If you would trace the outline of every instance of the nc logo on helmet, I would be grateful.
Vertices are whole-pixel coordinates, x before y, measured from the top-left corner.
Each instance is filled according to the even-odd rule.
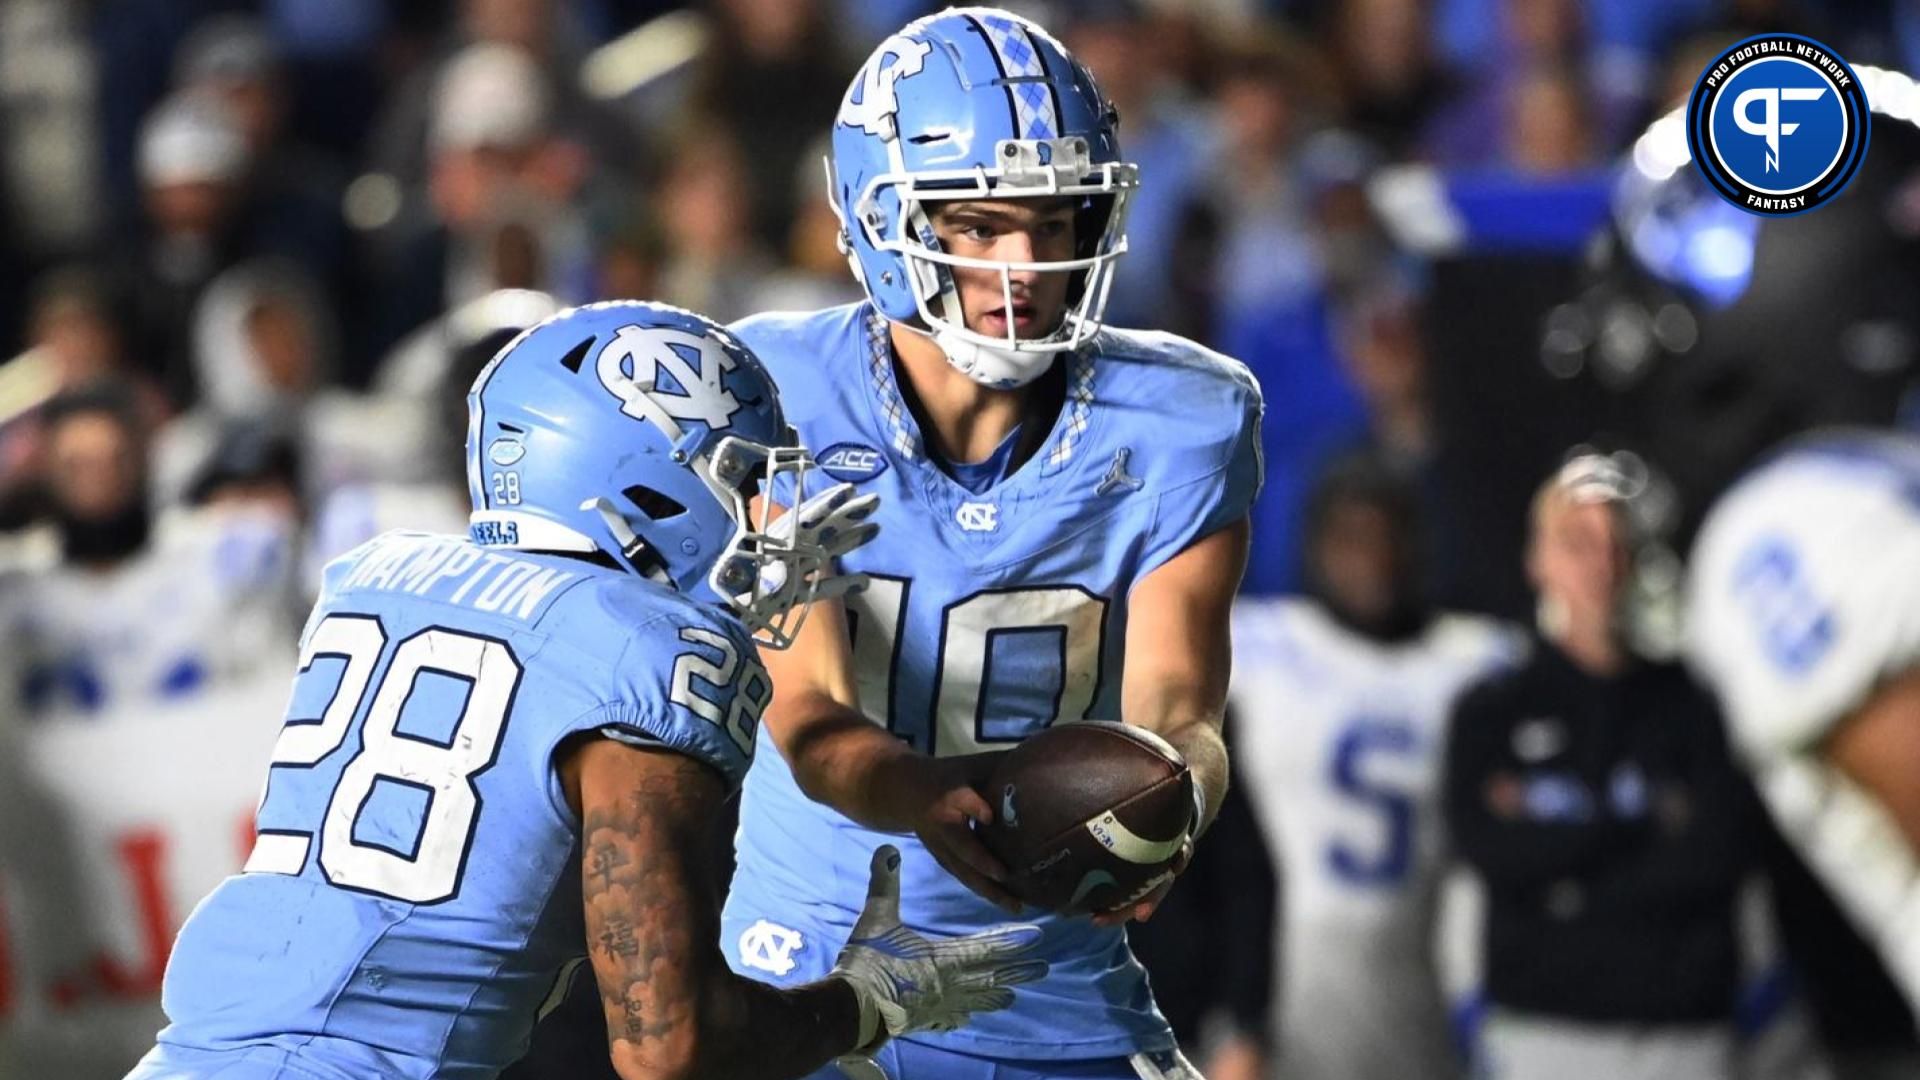
[[[736,363],[720,344],[708,337],[668,328],[646,328],[630,325],[619,328],[614,340],[601,349],[594,368],[603,386],[622,402],[621,411],[633,418],[652,422],[675,440],[682,436],[681,422],[699,421],[714,429],[725,428],[741,406],[722,378]]]
[[[1870,113],[1864,89],[1850,67],[1822,44],[1797,35],[1775,34],[1750,38],[1729,48],[1708,65],[1689,100],[1685,116],[1689,147],[1696,167],[1722,197],[1751,213],[1790,216],[1815,208],[1839,194],[1856,173],[1866,152]]]
[[[860,128],[872,135],[888,137],[894,133],[892,117],[897,107],[894,84],[900,79],[920,72],[932,45],[903,35],[896,35],[881,43],[863,68],[860,77],[850,88],[838,115],[838,123]]]

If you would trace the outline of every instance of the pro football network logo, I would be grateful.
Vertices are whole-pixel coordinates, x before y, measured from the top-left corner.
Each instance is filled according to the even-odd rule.
[[[1696,166],[1719,195],[1751,213],[1784,216],[1812,210],[1841,193],[1865,158],[1869,135],[1869,107],[1864,89],[1850,67],[1822,43],[1796,34],[1773,34],[1751,37],[1727,49],[1707,66],[1688,101],[1686,120],[1689,148]]]

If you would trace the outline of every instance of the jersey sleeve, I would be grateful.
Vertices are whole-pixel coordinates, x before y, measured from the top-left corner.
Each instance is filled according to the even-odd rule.
[[[1688,598],[1687,650],[1695,669],[1718,690],[1742,749],[1763,759],[1804,750],[1867,699],[1881,680],[1920,659],[1920,502],[1915,489],[1862,463],[1816,457],[1798,462],[1788,459],[1737,488],[1711,515],[1695,548]]]
[[[693,617],[671,617],[654,622],[630,640],[619,666],[624,692],[620,702],[595,719],[593,726],[609,737],[635,745],[664,747],[697,760],[720,772],[731,790],[740,784],[751,761],[760,716],[771,697],[771,680],[758,662],[755,647],[743,629],[688,605],[684,607]]]
[[[771,697],[771,684],[745,629],[716,610],[635,580],[611,579],[570,600],[569,609],[555,612],[555,638],[542,648],[536,662],[547,696],[531,704],[545,713],[536,752],[549,761],[565,740],[580,734],[597,734],[632,745],[665,749],[695,759],[717,771],[732,789],[740,783],[750,762],[760,714]]]
[[[1168,401],[1193,401],[1198,407],[1189,412],[1169,414],[1164,422],[1188,428],[1163,444],[1155,471],[1160,474],[1153,521],[1146,540],[1142,572],[1150,572],[1198,540],[1247,516],[1265,478],[1261,455],[1261,422],[1264,408],[1259,386],[1247,368],[1235,361],[1209,353],[1180,371],[1186,386]]]

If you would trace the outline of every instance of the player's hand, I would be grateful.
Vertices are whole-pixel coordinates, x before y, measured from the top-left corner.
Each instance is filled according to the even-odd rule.
[[[803,501],[799,506],[772,523],[767,530],[769,535],[804,548],[817,548],[830,562],[871,541],[879,530],[879,524],[868,520],[878,507],[879,497],[874,494],[858,495],[852,483],[840,483]],[[865,574],[827,574],[823,572],[816,585],[815,599],[828,599],[865,587]]]
[[[1013,1002],[1013,986],[1045,976],[1048,963],[1026,957],[1042,933],[1036,925],[1020,924],[1001,926],[959,938],[927,938],[900,923],[899,850],[884,844],[873,853],[867,902],[830,974],[848,981],[859,1001],[861,1020],[859,1054],[870,1054],[895,1035],[921,1030],[950,1031],[964,1025],[973,1013],[1003,1009]]]
[[[973,827],[993,821],[994,809],[979,790],[998,752],[943,758],[913,757],[920,772],[910,781],[912,808],[909,815],[916,834],[940,866],[975,893],[1015,915],[1022,909],[1021,901],[1005,886],[1010,875],[1003,863],[984,846]]]
[[[1104,927],[1120,926],[1130,921],[1146,922],[1150,919],[1172,887],[1176,879],[1190,864],[1193,851],[1193,840],[1189,837],[1173,860],[1164,879],[1140,899],[1129,904],[1104,912],[1095,913],[1091,919],[1096,925]]]
[[[1105,927],[1120,926],[1129,921],[1145,922],[1149,920],[1172,887],[1176,879],[1191,864],[1194,848],[1194,839],[1205,823],[1206,809],[1203,789],[1197,783],[1192,787],[1193,807],[1182,844],[1161,880],[1138,899],[1108,911],[1093,914],[1093,920],[1096,925]]]

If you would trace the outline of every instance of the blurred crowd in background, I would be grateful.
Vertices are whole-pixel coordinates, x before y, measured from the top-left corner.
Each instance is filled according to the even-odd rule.
[[[296,638],[322,562],[386,528],[465,529],[464,392],[481,363],[517,330],[566,305],[619,296],[665,300],[719,318],[856,301],[819,162],[845,83],[874,44],[931,5],[902,0],[0,0],[0,372],[0,852],[0,1044],[21,1077],[117,1076],[151,1034],[167,944],[192,898],[239,865]],[[1844,201],[1806,218],[1760,224],[1702,194],[1660,126],[1718,48],[1763,29],[1808,32],[1857,65],[1920,72],[1920,3],[1801,0],[1055,0],[1014,5],[1062,38],[1119,108],[1123,150],[1143,171],[1107,321],[1186,334],[1249,364],[1265,388],[1267,473],[1245,593],[1326,595],[1340,568],[1305,572],[1303,527],[1329,463],[1363,458],[1422,524],[1380,573],[1418,563],[1419,602],[1532,623],[1536,602],[1524,552],[1533,492],[1579,443],[1619,452],[1633,487],[1636,635],[1660,655],[1686,538],[1714,494],[1767,447],[1818,422],[1893,423],[1907,408],[1914,350],[1919,90],[1881,79],[1869,169]],[[1269,985],[1228,1042],[1262,1062],[1281,1039],[1263,1021]],[[1411,812],[1436,813],[1438,750],[1412,783]],[[1189,952],[1217,968],[1245,942],[1210,939]],[[1238,870],[1192,892],[1197,906],[1238,889]],[[1258,801],[1264,778],[1243,765],[1240,783]]]

